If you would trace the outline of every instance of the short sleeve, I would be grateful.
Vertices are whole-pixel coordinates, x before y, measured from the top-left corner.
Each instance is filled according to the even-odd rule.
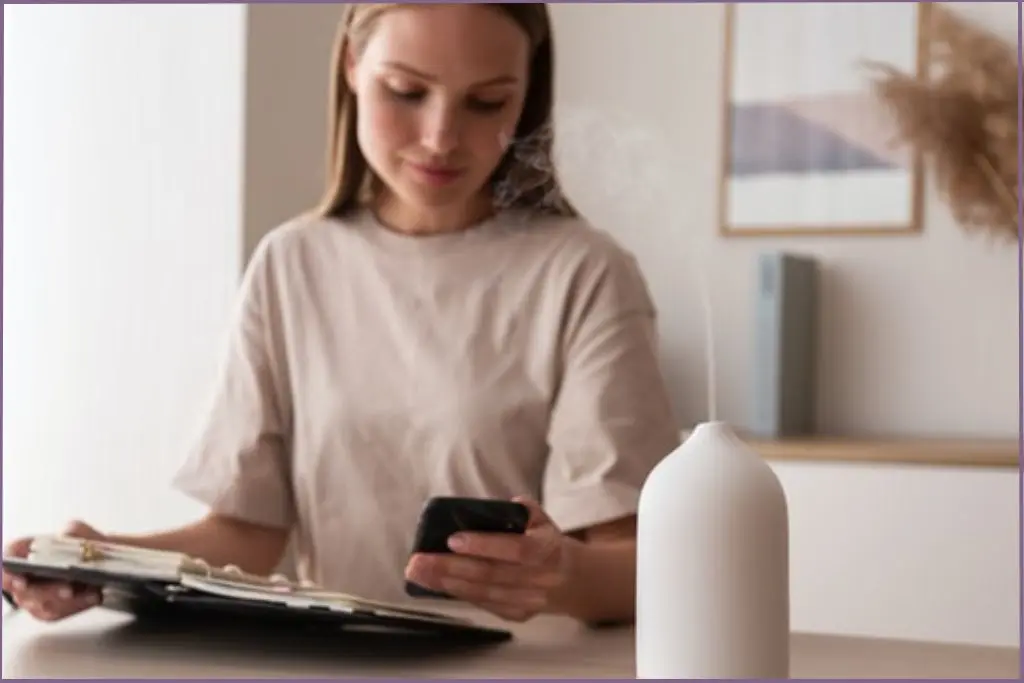
[[[680,444],[680,435],[658,358],[655,308],[635,260],[625,251],[617,251],[580,275],[568,307],[563,342],[563,371],[549,427],[549,455],[543,493],[544,507],[563,531],[570,532],[636,514],[641,486],[654,466]]]
[[[287,375],[281,340],[282,318],[273,298],[273,274],[269,235],[258,246],[245,272],[229,329],[227,346],[213,391],[212,403],[204,414],[199,435],[173,482],[176,489],[209,506],[213,512],[255,524],[288,529],[294,521],[295,511],[291,482],[290,431],[290,404]]]

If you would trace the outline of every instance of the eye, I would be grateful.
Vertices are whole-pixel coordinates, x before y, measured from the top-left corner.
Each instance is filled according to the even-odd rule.
[[[490,100],[474,97],[469,99],[468,103],[468,107],[472,110],[483,113],[495,113],[502,110],[507,104],[507,100]]]
[[[379,80],[378,84],[383,93],[389,98],[403,102],[418,102],[425,98],[427,93],[426,89],[420,84],[405,78],[386,77]]]
[[[426,96],[425,90],[413,88],[402,88],[391,86],[385,86],[386,91],[392,98],[406,102],[417,102],[422,100]]]

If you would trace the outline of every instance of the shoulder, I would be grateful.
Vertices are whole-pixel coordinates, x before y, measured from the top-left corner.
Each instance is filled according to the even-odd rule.
[[[277,225],[264,234],[253,250],[251,261],[254,267],[272,267],[297,256],[308,250],[317,248],[337,233],[338,221],[321,217],[313,214],[303,214]]]
[[[509,229],[516,231],[523,242],[536,242],[538,247],[546,253],[551,264],[561,269],[578,273],[598,273],[639,272],[636,256],[608,232],[596,227],[584,217],[542,217],[526,219],[509,218]],[[522,221],[517,226],[516,220]]]
[[[501,245],[505,258],[518,259],[520,272],[527,274],[529,281],[543,290],[543,296],[550,305],[555,298],[566,330],[574,330],[586,325],[598,326],[614,321],[648,319],[656,318],[656,306],[636,256],[608,232],[598,228],[583,217],[537,217],[511,224],[504,232],[509,236],[509,244]]]
[[[537,219],[524,232],[548,243],[549,261],[548,276],[566,282],[571,288],[575,296],[587,297],[598,290],[614,290],[647,306],[649,301],[646,281],[636,256],[608,232],[596,227],[588,219],[577,217],[569,218],[554,217]]]
[[[330,244],[348,231],[338,229],[339,221],[308,214],[295,217],[268,230],[257,242],[243,267],[241,286],[244,296],[254,296],[266,299],[287,299],[298,283],[304,282],[314,270],[313,265],[331,251]]]

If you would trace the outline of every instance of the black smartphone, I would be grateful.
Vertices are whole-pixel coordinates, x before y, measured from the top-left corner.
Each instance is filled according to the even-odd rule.
[[[459,497],[436,497],[429,500],[421,514],[415,537],[412,554],[425,553],[443,554],[452,552],[448,546],[448,538],[459,531],[524,534],[529,523],[529,509],[523,504],[505,500]],[[412,582],[406,581],[406,593],[413,597],[422,597],[450,599],[449,595],[424,588]]]

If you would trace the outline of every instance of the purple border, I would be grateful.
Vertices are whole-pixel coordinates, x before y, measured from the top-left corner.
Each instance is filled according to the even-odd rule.
[[[1019,432],[1024,428],[1024,371],[1021,367],[1021,361],[1024,357],[1024,247],[1022,243],[1024,239],[1024,49],[1021,44],[1024,40],[1024,28],[1022,22],[1024,15],[1022,4],[1019,0],[1017,6],[1018,28],[1018,45],[1017,49],[1018,65],[1018,131],[1018,296],[1019,342],[1022,350],[1018,362],[1019,384]],[[1019,433],[1018,439],[1019,455],[1019,509],[1018,524],[1024,521],[1024,453]],[[1019,587],[1024,595],[1024,543],[1020,544]],[[1019,637],[1024,637],[1024,608],[1022,608]],[[1024,672],[1024,654],[1022,654],[1019,676]],[[1024,599],[1019,595],[1019,601]]]
[[[1024,55],[1021,44],[1024,33],[1021,24],[1023,17],[1021,2],[1018,3],[1018,164],[1024,157],[1024,94]],[[1024,239],[1024,203],[1020,202],[1024,194],[1024,164],[1019,167],[1018,184],[1018,210],[1019,224],[1018,259],[1019,273],[1024,271],[1024,248],[1021,243]],[[1018,365],[1020,407],[1019,426],[1024,429],[1024,377]],[[1020,507],[1020,518],[1024,520],[1024,474],[1019,473]],[[1019,335],[1024,341],[1024,306],[1019,306]],[[3,272],[3,263],[2,217],[0,220],[0,278]],[[67,4],[54,0],[42,0],[42,2],[14,2],[5,4]],[[1019,302],[1024,302],[1024,281],[1019,279],[1018,286]],[[3,304],[0,300],[0,344],[2,344],[3,316]],[[1024,578],[1024,546],[1022,546],[1020,561],[1021,575]],[[96,4],[115,4],[119,0],[96,0]],[[679,0],[680,2],[709,3],[711,0]],[[1024,468],[1024,447],[1018,456],[1022,468]],[[251,4],[263,4],[273,2],[273,0],[254,0]],[[325,4],[329,0],[304,0],[314,4]],[[0,498],[2,498],[2,464],[0,464]],[[0,390],[0,419],[2,419],[3,398]],[[415,680],[415,679],[385,679],[372,680],[390,681]],[[1021,628],[1024,633],[1024,611],[1021,613]],[[149,4],[178,4],[175,2],[146,3]],[[0,434],[0,454],[3,447],[2,434]],[[3,112],[0,108],[0,124],[3,124]],[[0,132],[0,152],[3,146],[2,135]],[[595,4],[614,0],[596,0]],[[3,45],[3,37],[0,35],[0,49]],[[4,173],[0,168],[0,184]],[[2,208],[2,192],[0,192],[0,208]],[[236,2],[226,2],[221,4],[241,4]],[[0,365],[0,380],[2,380],[2,365]],[[2,53],[0,53],[0,65],[2,65]],[[813,0],[790,0],[800,2]],[[1024,667],[1024,657],[1022,657],[1022,667]],[[1024,361],[1023,351],[1020,360]]]

